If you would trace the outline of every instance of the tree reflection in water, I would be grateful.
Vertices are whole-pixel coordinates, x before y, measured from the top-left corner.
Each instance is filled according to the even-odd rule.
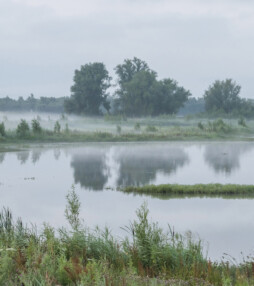
[[[220,143],[216,144],[216,143],[206,145],[204,154],[205,162],[212,168],[213,168],[216,173],[221,173],[229,175],[234,171],[239,169],[240,167],[240,158],[242,154],[249,151],[254,148],[250,144],[240,143],[228,143],[227,141],[227,144]]]
[[[71,165],[74,170],[74,175],[75,183],[80,183],[83,187],[95,190],[102,190],[106,185],[110,177],[116,178],[113,186],[111,185],[110,187],[133,185],[143,185],[148,183],[156,177],[157,172],[163,172],[167,174],[171,174],[177,170],[177,168],[182,167],[189,162],[188,154],[180,147],[176,147],[160,145],[156,146],[127,145],[122,147],[115,146],[108,148],[89,147],[84,149],[79,153],[73,154]]]

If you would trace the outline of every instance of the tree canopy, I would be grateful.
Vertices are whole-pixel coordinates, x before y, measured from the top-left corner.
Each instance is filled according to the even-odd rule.
[[[122,65],[118,65],[115,69],[118,79],[118,83],[119,87],[116,92],[117,99],[120,112],[121,112],[127,115],[135,116],[150,115],[169,114],[176,113],[180,107],[181,107],[191,94],[182,87],[178,86],[177,82],[171,79],[170,78],[158,81],[157,78],[157,73],[150,69],[147,63],[139,59],[134,57],[134,60],[126,59]]]
[[[216,80],[205,92],[204,97],[205,103],[205,107],[207,111],[213,111],[220,110],[226,113],[231,113],[235,110],[239,109],[241,107],[241,103],[242,103],[241,99],[239,96],[241,90],[241,86],[236,84],[232,79],[227,79],[223,81]]]
[[[70,113],[85,114],[92,115],[96,115],[100,114],[100,107],[103,106],[107,110],[109,110],[109,104],[107,101],[107,90],[110,86],[110,80],[111,80],[104,64],[95,62],[97,63],[91,63],[81,66],[80,70],[75,70],[74,79],[74,84],[71,88],[71,97],[65,101],[65,110]]]

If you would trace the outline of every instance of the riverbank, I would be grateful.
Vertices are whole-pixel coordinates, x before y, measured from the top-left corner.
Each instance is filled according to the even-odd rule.
[[[57,133],[46,130],[39,134],[31,134],[21,137],[18,136],[13,132],[6,133],[5,137],[0,137],[0,145],[20,143],[24,144],[27,143],[53,143],[98,142],[152,142],[183,141],[249,141],[253,141],[254,137],[237,132],[224,133],[218,132],[206,132],[191,128],[184,128],[186,129],[172,130],[161,132],[143,132],[123,133],[97,132],[88,132],[72,131]]]

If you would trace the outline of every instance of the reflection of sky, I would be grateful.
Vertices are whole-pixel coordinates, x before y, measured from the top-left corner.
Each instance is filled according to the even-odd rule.
[[[224,251],[238,257],[241,250],[248,254],[253,248],[254,235],[253,200],[246,199],[236,200],[214,199],[202,199],[198,198],[162,200],[151,198],[123,194],[116,191],[92,192],[77,184],[76,188],[82,201],[82,215],[88,225],[92,227],[97,224],[101,226],[108,225],[116,234],[123,235],[119,227],[127,224],[131,220],[135,218],[135,211],[146,199],[153,218],[166,228],[167,223],[174,225],[176,230],[183,232],[187,230],[191,230],[209,243],[209,252],[212,257],[220,257]],[[75,157],[86,159],[84,153],[98,155],[104,160],[102,172],[108,176],[105,186],[115,186],[119,178],[121,163],[119,156],[133,152],[141,144],[88,144],[77,147],[70,147],[34,149],[30,152],[6,153],[0,167],[0,206],[9,206],[13,211],[15,216],[20,216],[27,222],[35,222],[40,224],[44,221],[50,222],[55,226],[60,226],[65,223],[64,215],[65,197],[72,184],[75,183],[74,170],[71,164]],[[252,174],[252,163],[254,156],[254,151],[251,144],[245,143],[234,143],[243,145],[240,149],[247,150],[237,154],[239,164],[238,168],[234,168],[231,173],[218,172],[203,158],[209,144],[220,144],[218,143],[193,143],[189,144],[183,143],[152,143],[146,144],[147,156],[154,150],[173,150],[177,146],[188,159],[185,164],[181,164],[172,172],[156,171],[155,176],[150,182],[157,184],[162,183],[183,183],[187,184],[216,182],[227,183],[254,184],[254,178]],[[154,167],[159,168],[157,162]]]

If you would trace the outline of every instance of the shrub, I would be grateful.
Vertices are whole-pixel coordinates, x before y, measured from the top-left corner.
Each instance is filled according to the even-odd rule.
[[[17,127],[16,132],[18,136],[22,138],[23,137],[27,137],[29,134],[30,129],[28,123],[27,124],[26,120],[22,119],[21,120]]]
[[[232,127],[228,124],[226,124],[222,119],[218,119],[213,122],[208,122],[208,130],[214,132],[220,132],[227,133],[231,131],[232,129]]]
[[[134,130],[139,131],[141,128],[140,123],[137,122],[134,127]]]
[[[198,128],[202,130],[204,130],[204,126],[201,121],[200,123],[199,121],[198,126]]]
[[[245,127],[247,127],[246,121],[245,121],[243,117],[240,117],[238,121],[238,125]]]
[[[54,126],[54,132],[56,133],[60,133],[61,127],[60,123],[57,121],[56,122]]]
[[[3,138],[6,134],[5,129],[5,125],[3,121],[1,124],[0,122],[0,134]]]
[[[149,125],[146,127],[146,131],[149,132],[157,132],[158,130],[155,126]]]
[[[37,134],[42,132],[42,129],[38,119],[33,119],[32,122],[32,129],[33,133],[37,133]]]
[[[69,127],[67,122],[65,125],[65,133],[68,134],[69,132]]]
[[[122,130],[121,126],[119,125],[117,125],[116,128],[117,133],[120,134]]]

